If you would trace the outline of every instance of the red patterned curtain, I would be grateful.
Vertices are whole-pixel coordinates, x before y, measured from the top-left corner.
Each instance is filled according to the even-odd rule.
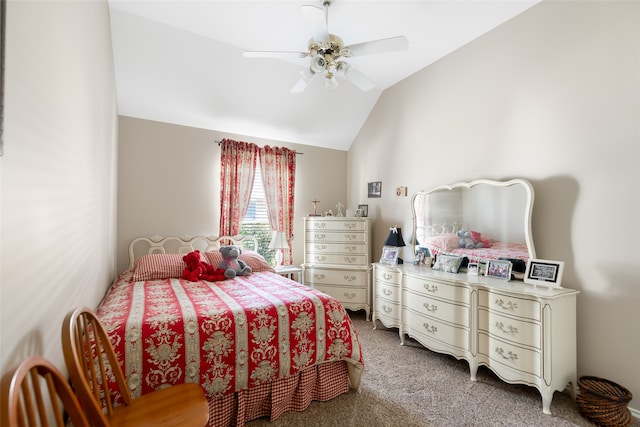
[[[221,143],[221,187],[220,202],[221,206],[219,235],[236,236],[239,232],[241,222],[247,210],[251,195],[255,174],[259,149],[257,145],[250,143],[223,139]]]
[[[293,236],[294,200],[296,155],[295,151],[282,147],[275,147],[265,146],[260,149],[260,158],[261,170],[268,209],[270,226],[273,231],[284,231],[289,245],[288,257],[288,265],[293,262],[290,242]]]

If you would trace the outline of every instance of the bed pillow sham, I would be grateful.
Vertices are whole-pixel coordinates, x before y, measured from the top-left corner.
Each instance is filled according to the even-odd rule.
[[[440,249],[444,251],[449,251],[460,248],[460,237],[453,233],[444,233],[446,234],[433,235],[427,236],[426,242],[428,246],[432,246]]]
[[[262,255],[255,251],[247,250],[243,250],[238,259],[246,263],[251,268],[253,272],[270,271],[275,272],[274,268],[268,263]],[[205,252],[208,264],[209,263],[216,267],[222,262],[222,254],[218,251]]]
[[[184,269],[187,265],[183,260],[184,254],[147,254],[135,260],[132,280],[136,281],[162,279],[169,278],[180,278]],[[200,254],[202,262],[208,262],[204,254]]]

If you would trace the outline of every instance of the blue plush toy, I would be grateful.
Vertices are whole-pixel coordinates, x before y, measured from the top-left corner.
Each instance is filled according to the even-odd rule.
[[[472,233],[467,230],[461,230],[457,232],[458,237],[460,237],[459,244],[461,248],[471,249],[475,248],[479,248],[483,247],[483,242],[476,242],[472,237]]]
[[[223,268],[225,277],[229,279],[239,276],[247,276],[251,274],[252,270],[244,261],[238,259],[238,258],[242,251],[238,246],[232,245],[224,246],[219,249],[223,258],[219,265],[219,268]]]

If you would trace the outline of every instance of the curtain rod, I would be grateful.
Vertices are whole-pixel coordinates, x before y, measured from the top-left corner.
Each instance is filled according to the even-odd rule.
[[[221,140],[218,140],[214,141],[218,146],[220,146],[222,142]],[[294,151],[296,155],[303,155],[304,153],[302,152]]]

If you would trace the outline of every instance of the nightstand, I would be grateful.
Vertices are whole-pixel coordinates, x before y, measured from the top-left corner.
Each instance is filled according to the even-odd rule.
[[[288,266],[283,266],[275,269],[276,273],[277,273],[286,277],[288,277],[293,280],[294,280],[293,276],[295,275],[296,278],[299,283],[302,283],[302,268],[291,265],[286,265]]]

